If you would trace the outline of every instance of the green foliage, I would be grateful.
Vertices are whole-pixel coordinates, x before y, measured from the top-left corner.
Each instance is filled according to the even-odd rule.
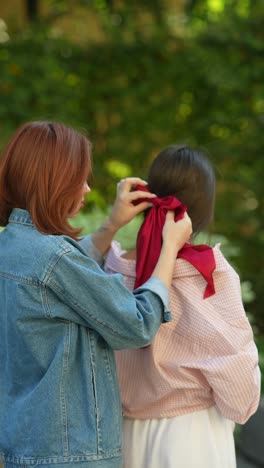
[[[91,207],[98,203],[102,208],[113,201],[116,183],[120,177],[132,174],[145,177],[148,165],[157,152],[174,142],[185,142],[208,150],[215,166],[218,177],[218,189],[215,224],[215,232],[220,232],[240,249],[233,261],[247,287],[248,303],[247,310],[254,318],[257,333],[264,334],[264,317],[262,312],[264,272],[263,267],[264,230],[263,225],[263,166],[262,149],[264,145],[264,60],[263,3],[247,0],[201,0],[189,2],[184,15],[177,15],[163,7],[163,2],[147,2],[143,9],[138,1],[132,7],[126,2],[119,2],[117,6],[112,2],[91,2],[92,6],[86,6],[96,12],[105,40],[79,46],[65,37],[56,38],[50,21],[28,29],[0,46],[0,67],[1,71],[0,90],[0,143],[2,147],[17,125],[25,121],[35,119],[58,119],[87,131],[94,145],[94,183],[96,187],[91,194]],[[61,11],[65,11],[65,2],[60,2]]]
[[[81,213],[75,218],[71,220],[72,225],[76,227],[82,227],[83,229],[82,234],[84,235],[93,233],[100,225],[109,212],[109,209],[102,210],[95,207],[88,213]],[[118,231],[114,239],[121,243],[123,248],[129,250],[135,246],[136,236],[140,226],[142,222],[142,216],[137,216],[128,224]]]

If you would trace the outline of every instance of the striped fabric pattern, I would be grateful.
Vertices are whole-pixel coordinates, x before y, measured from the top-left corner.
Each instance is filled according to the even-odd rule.
[[[216,294],[206,299],[202,299],[206,282],[197,270],[183,259],[176,259],[170,295],[170,307],[173,321],[162,324],[151,346],[136,350],[116,351],[116,358],[124,416],[136,419],[168,418],[215,406],[224,417],[239,423],[244,423],[257,409],[260,396],[260,371],[258,365],[258,353],[254,341],[252,329],[246,316],[242,303],[239,277],[223,256],[218,245],[213,248],[216,262],[216,269],[213,275],[215,284]],[[105,270],[109,273],[121,273],[124,277],[127,286],[132,290],[135,280],[135,261],[122,258],[124,252],[118,242],[113,242],[105,264]]]

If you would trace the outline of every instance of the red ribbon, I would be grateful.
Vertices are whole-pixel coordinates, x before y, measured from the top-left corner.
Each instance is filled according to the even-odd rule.
[[[147,281],[151,275],[156,265],[160,254],[162,243],[162,231],[167,211],[170,210],[175,212],[175,221],[181,220],[187,208],[175,196],[168,196],[163,198],[156,197],[151,199],[153,204],[142,225],[138,234],[136,248],[137,253],[135,289]],[[212,248],[206,245],[194,245],[186,243],[178,253],[178,258],[184,259],[193,265],[200,273],[207,282],[204,294],[204,299],[216,293],[215,292],[213,277],[213,272],[216,266]],[[138,186],[134,189],[149,192],[147,188],[142,186]],[[141,198],[135,203],[137,204],[143,201],[150,201],[148,198]]]

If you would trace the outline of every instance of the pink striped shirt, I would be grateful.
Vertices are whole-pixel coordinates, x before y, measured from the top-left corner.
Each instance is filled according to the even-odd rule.
[[[163,418],[176,416],[208,408],[215,405],[223,416],[236,422],[243,423],[257,410],[260,396],[260,371],[258,365],[258,354],[251,327],[245,313],[242,302],[239,277],[223,256],[218,245],[214,247],[216,265],[214,279],[216,294],[204,300],[203,295],[206,284],[199,272],[189,263],[182,259],[176,259],[170,295],[170,307],[172,315],[172,321],[161,325],[157,334],[151,345],[143,349],[116,351],[116,358],[124,415],[131,418],[142,419]],[[125,252],[117,242],[113,242],[106,261],[105,270],[109,273],[121,273],[124,277],[127,286],[132,290],[135,282],[135,260],[129,260],[122,257]]]

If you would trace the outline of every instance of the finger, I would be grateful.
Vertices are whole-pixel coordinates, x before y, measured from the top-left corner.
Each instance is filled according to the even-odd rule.
[[[139,191],[129,192],[129,197],[130,201],[133,201],[142,198],[153,198],[157,197],[157,195],[149,192]]]
[[[147,184],[147,182],[140,178],[136,177],[128,177],[124,179],[123,178],[120,182],[120,185],[122,185],[122,188],[130,190],[134,185],[141,185],[146,186]]]
[[[178,221],[182,220],[186,221],[184,222],[189,221],[190,224],[192,224],[191,219],[188,214],[189,213],[185,212],[181,219]]]
[[[189,219],[190,221],[190,218],[186,210],[185,212],[182,219]]]
[[[171,211],[171,210],[167,212],[166,217],[166,221],[174,221],[174,217],[175,215],[174,211]]]

